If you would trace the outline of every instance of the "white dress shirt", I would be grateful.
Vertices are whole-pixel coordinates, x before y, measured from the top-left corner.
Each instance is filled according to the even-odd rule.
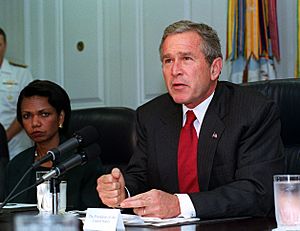
[[[186,112],[189,110],[193,110],[194,113],[197,119],[194,122],[194,126],[196,130],[197,135],[199,138],[199,135],[203,120],[206,113],[208,107],[213,97],[214,93],[210,96],[204,101],[196,107],[192,109],[187,108],[184,104],[183,106],[182,104],[183,116],[182,126],[184,126],[186,119]],[[181,212],[180,217],[189,218],[194,217],[196,216],[196,212],[193,204],[188,194],[174,194],[178,197],[180,205]]]
[[[6,59],[4,59],[0,69],[0,121],[6,130],[10,126],[12,122],[16,117],[16,110],[18,97],[20,92],[28,83],[32,81],[32,76],[28,69],[11,65]],[[16,135],[16,136],[12,138],[8,144],[10,159],[11,159],[22,151],[32,146],[32,142],[25,132],[24,129]]]

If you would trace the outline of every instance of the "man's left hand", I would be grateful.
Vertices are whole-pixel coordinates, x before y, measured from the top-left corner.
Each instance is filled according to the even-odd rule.
[[[177,217],[180,213],[180,206],[179,201],[176,195],[171,194],[158,190],[154,189],[149,191],[126,199],[120,204],[122,208],[133,208],[134,213],[141,216],[153,217],[164,218],[168,218]]]

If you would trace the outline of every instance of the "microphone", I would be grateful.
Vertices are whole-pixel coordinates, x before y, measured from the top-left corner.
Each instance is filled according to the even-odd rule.
[[[65,142],[61,144],[56,148],[49,150],[45,156],[32,164],[32,168],[35,169],[39,167],[42,164],[46,162],[51,160],[52,161],[56,160],[61,154],[70,152],[78,147],[85,147],[93,143],[99,139],[99,135],[96,128],[92,126],[87,126],[74,133],[72,138],[69,139]]]
[[[82,151],[76,154],[75,154],[71,157],[65,161],[59,164],[47,173],[37,180],[35,184],[36,186],[44,182],[45,181],[55,177],[58,177],[62,175],[71,169],[80,165],[84,165],[85,164],[90,160],[92,160],[99,156],[101,152],[99,145],[94,143],[86,148],[81,150]]]

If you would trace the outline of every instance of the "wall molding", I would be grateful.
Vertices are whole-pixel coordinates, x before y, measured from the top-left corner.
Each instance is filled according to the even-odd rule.
[[[31,13],[30,6],[30,0],[24,0],[24,57],[26,64],[28,64],[30,66],[32,65],[31,58],[31,42],[30,44],[31,38],[31,28],[30,17]]]
[[[54,4],[55,12],[55,38],[57,42],[56,50],[55,55],[56,53],[55,60],[56,58],[55,66],[56,72],[58,75],[58,81],[62,84],[60,85],[64,86],[64,68],[63,49],[63,45],[64,47],[63,40],[63,2],[61,1],[55,1],[55,6]]]
[[[72,108],[79,108],[105,106],[126,106],[135,108],[161,94],[166,92],[158,54],[158,47],[163,30],[167,25],[177,20],[186,19],[207,23],[217,31],[221,40],[222,50],[224,56],[226,51],[226,18],[227,0],[213,0],[209,1],[189,0],[135,0],[131,1],[119,0],[91,0],[83,2],[79,0],[53,0],[49,1],[33,0],[9,0],[2,3],[0,10],[0,26],[6,30],[10,42],[6,58],[29,65],[34,78],[42,78],[57,82],[64,87],[72,98]],[[279,77],[293,77],[295,59],[294,55],[296,38],[296,0],[278,1],[278,24],[280,36],[281,61],[275,65]],[[91,58],[80,59],[72,47],[66,48],[70,42],[75,43],[70,37],[87,40],[94,50],[88,54]],[[224,60],[224,66],[219,80],[228,80],[230,71],[230,64]],[[78,66],[82,60],[86,65],[77,71],[72,71],[73,63]],[[86,36],[85,31],[89,32],[90,36]],[[86,72],[80,71],[87,67]],[[69,21],[65,23],[66,15]],[[85,30],[89,25],[91,30]]]
[[[145,76],[144,71],[144,47],[143,38],[144,30],[143,26],[144,24],[142,15],[143,7],[143,1],[137,0],[135,1],[136,23],[136,42],[137,40],[136,47],[136,59],[137,65],[136,69],[137,77],[137,83],[138,87],[137,91],[138,99],[138,103],[140,104],[144,103],[147,99],[147,97],[145,94],[145,89],[144,84],[145,84],[144,80]]]

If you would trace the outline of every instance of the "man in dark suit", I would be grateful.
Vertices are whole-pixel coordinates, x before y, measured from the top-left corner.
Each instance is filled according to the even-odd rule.
[[[202,219],[239,216],[265,216],[271,214],[273,209],[273,199],[272,176],[284,171],[284,161],[283,150],[280,134],[280,122],[278,108],[274,103],[255,91],[245,89],[231,83],[218,81],[222,66],[222,57],[219,39],[215,31],[209,26],[188,21],[179,21],[167,27],[164,32],[160,47],[163,74],[168,93],[156,98],[137,109],[137,148],[124,175],[117,169],[113,169],[111,173],[98,178],[97,190],[103,203],[111,207],[132,208],[137,215],[165,218],[180,216],[189,217],[198,217]],[[197,119],[192,124],[196,136],[196,157],[194,163],[188,163],[188,159],[192,156],[193,151],[184,154],[190,157],[180,166],[181,140],[181,131],[187,120],[187,112],[192,110]],[[190,191],[181,187],[189,178],[191,174],[196,188]],[[182,170],[182,166],[186,165],[188,169]],[[187,171],[182,177],[182,171]]]

